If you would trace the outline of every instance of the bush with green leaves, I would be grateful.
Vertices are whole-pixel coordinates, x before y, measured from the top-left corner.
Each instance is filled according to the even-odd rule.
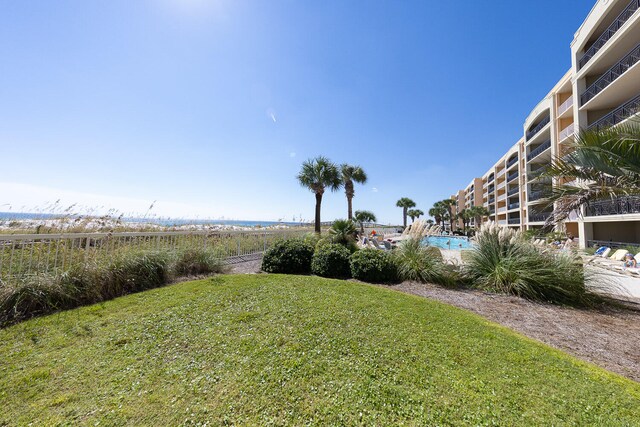
[[[420,239],[414,238],[403,241],[393,254],[397,268],[399,279],[403,280],[418,281],[424,283],[433,283],[448,286],[455,286],[458,274],[456,269],[453,265],[445,264],[441,253],[439,249],[434,247],[427,247],[423,246]]]
[[[373,283],[394,283],[398,281],[397,270],[395,262],[391,255],[384,251],[376,249],[362,249],[352,254],[350,261],[351,274],[353,278],[366,282]]]
[[[348,278],[351,276],[350,263],[351,252],[345,246],[338,244],[328,244],[317,247],[312,258],[311,269],[312,273],[322,277],[337,278]]]
[[[213,249],[199,248],[193,248],[185,250],[178,254],[174,269],[176,274],[182,276],[188,276],[223,272],[224,268],[224,264],[220,255],[216,253]]]
[[[277,242],[265,252],[262,262],[262,270],[269,273],[294,274],[309,274],[311,270],[311,261],[314,251],[314,246],[303,239],[294,238]]]
[[[512,294],[532,300],[578,306],[591,306],[601,301],[600,297],[591,291],[597,287],[602,289],[611,288],[612,284],[608,283],[585,268],[580,257],[570,252],[536,247],[521,234],[492,223],[486,223],[480,230],[476,237],[476,244],[468,254],[465,271],[473,286],[489,291]],[[585,281],[590,281],[590,288],[585,285]]]

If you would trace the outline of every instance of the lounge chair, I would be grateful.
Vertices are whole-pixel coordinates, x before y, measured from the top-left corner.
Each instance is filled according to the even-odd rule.
[[[382,245],[376,240],[371,240],[371,244],[372,244],[374,248],[381,250],[387,250],[386,246],[383,243]]]
[[[609,259],[615,261],[622,261],[624,260],[626,255],[629,252],[625,249],[619,249],[611,255]]]

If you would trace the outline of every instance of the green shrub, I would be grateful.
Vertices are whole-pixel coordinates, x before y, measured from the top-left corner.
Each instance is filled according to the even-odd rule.
[[[224,268],[224,264],[221,258],[216,252],[211,249],[197,248],[199,249],[188,249],[183,251],[179,254],[175,264],[175,274],[182,276],[188,276],[223,272]]]
[[[426,247],[422,245],[420,239],[413,238],[405,241],[394,251],[394,256],[397,268],[399,279],[404,280],[418,281],[424,283],[434,283],[453,287],[456,283],[456,271],[455,267],[444,263],[442,255],[439,249],[434,247]]]
[[[302,239],[290,239],[277,242],[265,252],[262,262],[262,270],[271,273],[296,274],[309,274],[311,270],[311,261],[315,247]]]
[[[342,245],[347,248],[353,253],[358,249],[356,241],[357,241],[357,230],[355,222],[351,220],[335,220],[332,225],[332,226],[328,231],[328,240],[333,243]]]
[[[118,255],[115,260],[104,268],[100,275],[101,288],[101,292],[104,298],[108,299],[129,293],[141,291],[161,286],[169,282],[171,278],[170,275],[171,260],[169,254],[165,252],[125,252]]]
[[[585,270],[581,258],[569,252],[547,250],[538,248],[520,234],[489,223],[481,229],[476,238],[476,244],[469,254],[465,270],[468,277],[473,285],[484,290],[511,294],[533,300],[579,306],[588,306],[600,301],[599,297],[586,288],[585,283],[587,279],[593,280],[592,286],[596,285],[595,277]],[[599,285],[611,286],[604,282]]]
[[[383,251],[375,249],[362,249],[352,254],[350,261],[351,274],[353,278],[367,282],[374,283],[393,283],[398,281],[396,266],[391,256]]]
[[[325,244],[316,249],[312,258],[311,269],[312,273],[322,277],[339,278],[348,278],[351,276],[350,263],[351,252],[345,246],[338,244]]]

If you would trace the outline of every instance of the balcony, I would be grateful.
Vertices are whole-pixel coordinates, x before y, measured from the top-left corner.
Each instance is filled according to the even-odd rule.
[[[549,192],[544,190],[534,190],[536,191],[531,191],[528,195],[528,201],[531,202],[539,200],[546,197],[547,196]]]
[[[518,158],[516,155],[516,157],[510,160],[509,161],[507,164],[507,169],[509,168],[518,162]]]
[[[528,156],[527,157],[527,161],[530,161],[551,147],[551,140],[547,140],[539,146],[530,152]]]
[[[518,173],[517,171],[513,173],[508,175],[507,178],[507,182],[509,182],[513,180],[518,177]]]
[[[511,225],[519,225],[520,223],[520,218],[509,218],[508,220],[508,224]]]
[[[551,212],[548,212],[544,213],[540,213],[530,214],[528,218],[529,218],[529,222],[545,222],[550,215],[551,217]]]
[[[545,127],[549,124],[550,120],[550,116],[549,116],[544,119],[541,122],[528,132],[526,134],[526,138],[527,142],[529,140],[538,133]]]
[[[614,110],[600,119],[588,126],[588,130],[596,129],[600,129],[613,126],[640,112],[640,96],[637,96]]]
[[[488,203],[491,204],[495,202],[495,196],[493,196],[488,199]]]
[[[561,116],[573,106],[573,96],[570,96],[567,100],[562,103],[558,108],[558,116]]]
[[[559,141],[563,141],[574,134],[575,125],[576,124],[572,123],[560,132],[559,137]]]
[[[507,211],[507,207],[506,206],[502,206],[497,209],[498,213],[502,213]]]
[[[514,203],[512,203],[508,205],[508,210],[515,209],[519,208],[520,207],[520,203],[518,202]]]
[[[517,187],[515,188],[514,188],[510,190],[508,190],[507,195],[510,196],[515,195],[513,194],[518,194],[519,190],[519,188]]]
[[[493,185],[489,187],[488,190],[489,193],[493,192],[495,190],[495,186]]]
[[[581,96],[581,105],[585,104],[612,83],[634,65],[640,61],[640,45],[637,45],[621,60],[604,73],[603,75],[590,86],[585,91]]]
[[[630,196],[626,197],[620,197],[613,200],[605,200],[592,202],[586,207],[585,214],[587,216],[600,216],[613,215],[636,214],[640,213],[640,197],[636,196]]]
[[[491,209],[489,209],[490,215],[496,214],[495,213],[495,208]]]
[[[507,169],[503,169],[497,173],[497,177],[499,178],[503,176],[504,174],[505,176],[506,170]]]
[[[640,7],[640,0],[632,0],[628,6],[623,11],[589,48],[585,52],[578,62],[578,69],[580,69],[593,58],[593,57],[613,36]]]
[[[495,177],[493,176],[495,175],[492,175],[489,177],[487,182],[489,183],[493,182]]]

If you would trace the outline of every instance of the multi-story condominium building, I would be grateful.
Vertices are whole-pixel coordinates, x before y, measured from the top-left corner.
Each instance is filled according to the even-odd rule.
[[[482,193],[481,202],[491,213],[488,219],[505,226],[523,229],[541,228],[554,209],[543,200],[553,185],[559,184],[539,175],[554,158],[568,154],[573,135],[578,131],[616,125],[637,116],[640,111],[640,0],[599,0],[576,33],[571,46],[572,67],[537,105],[525,120],[522,139],[512,146],[503,157],[480,178],[475,178],[470,186],[454,195],[461,207],[460,196],[464,192],[466,208],[470,187],[474,187],[477,195],[479,187],[477,181],[481,182]],[[576,212],[561,226],[566,232],[578,237],[582,247],[602,242],[640,243],[640,197],[624,197],[614,201],[609,200],[592,203],[581,212]]]

